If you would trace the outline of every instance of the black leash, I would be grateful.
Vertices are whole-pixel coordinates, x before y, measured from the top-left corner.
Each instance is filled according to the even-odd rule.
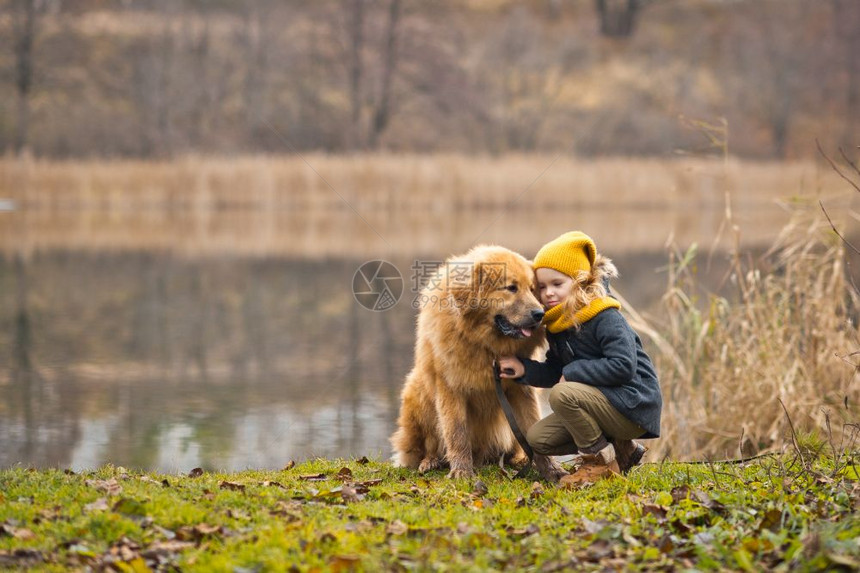
[[[501,407],[512,431],[515,437],[528,457],[527,463],[514,475],[514,479],[525,477],[532,465],[533,461],[534,453],[531,447],[528,443],[515,418],[513,410],[506,396],[502,387],[501,371],[498,362],[494,359],[493,366],[496,393]]]

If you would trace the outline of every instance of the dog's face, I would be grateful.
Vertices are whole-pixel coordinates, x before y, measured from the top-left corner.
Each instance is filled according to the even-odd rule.
[[[535,295],[535,280],[533,271],[528,261],[520,255],[500,247],[485,247],[477,250],[466,304],[468,313],[483,325],[490,328],[488,334],[511,339],[523,339],[531,337],[540,326],[545,311]]]

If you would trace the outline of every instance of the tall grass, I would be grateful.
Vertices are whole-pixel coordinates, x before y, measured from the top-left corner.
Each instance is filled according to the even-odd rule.
[[[363,257],[370,253],[411,257],[462,252],[478,242],[496,242],[531,255],[550,237],[575,227],[590,231],[605,252],[661,250],[670,235],[681,245],[704,240],[720,227],[724,191],[733,193],[738,222],[744,226],[746,244],[769,243],[788,218],[776,203],[790,202],[794,193],[815,189],[828,198],[843,187],[837,175],[810,162],[777,163],[706,159],[577,158],[536,155],[475,156],[382,154],[342,156],[311,154],[306,156],[188,157],[173,161],[52,161],[0,158],[0,198],[13,199],[20,211],[0,223],[0,253],[47,248],[175,250],[184,254],[234,253],[259,255],[282,254],[299,257],[346,256]]]
[[[192,156],[173,161],[122,160],[64,161],[0,158],[0,197],[12,198],[30,209],[146,210],[150,209],[303,208],[339,206],[344,199],[359,207],[390,210],[434,208],[478,209],[498,206],[525,209],[580,207],[584,205],[657,207],[669,204],[679,208],[722,204],[723,189],[731,189],[739,206],[785,200],[788,189],[842,189],[838,177],[810,161],[774,162],[685,158],[679,159],[608,158],[592,159],[516,154],[498,156],[377,154],[363,155],[310,154],[306,156],[248,156],[227,158]]]
[[[725,296],[703,293],[697,277],[699,261],[694,249],[672,252],[661,323],[650,325],[638,320],[638,325],[659,345],[656,354],[664,396],[663,435],[653,448],[655,456],[685,459],[735,457],[780,448],[792,442],[789,419],[797,429],[814,433],[837,447],[855,447],[856,430],[843,424],[860,421],[858,371],[854,354],[860,350],[857,321],[858,293],[851,280],[843,242],[834,234],[820,211],[810,208],[801,209],[770,250],[758,259],[734,253]]]

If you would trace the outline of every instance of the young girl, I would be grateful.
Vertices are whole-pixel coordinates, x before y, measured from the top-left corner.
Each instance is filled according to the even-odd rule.
[[[577,472],[598,476],[611,470],[625,473],[640,462],[645,449],[633,439],[659,437],[662,400],[658,380],[650,358],[644,351],[639,337],[619,312],[620,304],[608,294],[608,279],[618,274],[610,259],[597,254],[594,241],[582,232],[574,231],[566,233],[542,247],[533,260],[539,296],[547,311],[543,321],[547,328],[549,347],[545,362],[510,356],[498,359],[503,376],[531,386],[552,388],[549,400],[553,413],[532,426],[527,433],[527,440],[536,452],[547,455],[582,454],[583,464]],[[577,483],[577,474],[563,478],[562,482]]]

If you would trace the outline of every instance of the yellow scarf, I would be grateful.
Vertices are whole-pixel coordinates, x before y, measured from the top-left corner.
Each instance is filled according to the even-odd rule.
[[[560,303],[547,311],[543,319],[543,322],[551,333],[558,333],[568,329],[576,325],[581,325],[594,317],[603,310],[610,308],[620,308],[620,303],[612,297],[605,297],[596,299],[572,315],[564,313],[564,303]]]

